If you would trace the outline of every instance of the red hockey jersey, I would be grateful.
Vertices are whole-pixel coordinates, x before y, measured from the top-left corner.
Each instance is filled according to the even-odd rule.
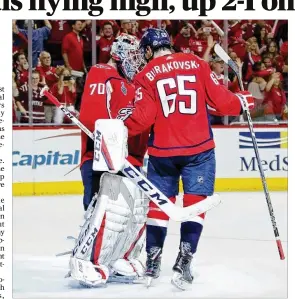
[[[134,96],[135,94],[134,85],[129,83],[119,75],[116,69],[109,65],[105,64],[98,64],[93,66],[88,74],[83,93],[80,111],[80,120],[90,131],[94,131],[95,121],[98,119],[119,118],[123,120],[132,113],[134,102]],[[135,134],[136,136],[128,139],[129,162],[136,166],[142,166],[145,153],[147,149],[147,144],[149,132],[147,131],[142,134]],[[82,148],[81,153],[81,166],[86,160],[93,159],[93,141],[82,131],[81,140],[81,144]]]
[[[221,115],[239,115],[242,111],[239,98],[234,94],[229,91],[216,80],[211,71],[208,64],[203,60],[192,54],[177,53],[159,57],[154,59],[135,78],[136,91],[135,108],[132,114],[125,122],[129,130],[129,135],[135,135],[152,126],[149,142],[149,154],[162,157],[185,155],[193,155],[207,150],[214,147],[213,137],[208,117],[207,104],[218,111]]]
[[[31,114],[33,122],[34,123],[45,123],[45,120],[44,103],[47,97],[41,96],[41,92],[42,88],[43,87],[39,86],[35,89],[32,89],[32,115],[30,112],[29,95],[28,86],[29,85],[25,84],[19,88],[19,96],[15,98],[15,101],[19,101],[28,113],[27,115],[22,115],[20,119],[21,123],[28,123],[29,121],[29,115]]]

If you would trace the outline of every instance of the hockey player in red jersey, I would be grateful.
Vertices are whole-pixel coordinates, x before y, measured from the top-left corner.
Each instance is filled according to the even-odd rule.
[[[229,91],[216,80],[206,62],[193,54],[176,53],[172,55],[169,35],[165,30],[157,29],[148,29],[143,36],[140,45],[144,58],[148,62],[143,71],[136,75],[135,80],[136,93],[135,108],[132,114],[125,122],[131,136],[138,134],[152,126],[148,147],[149,156],[148,169],[148,179],[166,195],[171,201],[175,202],[181,175],[184,189],[183,205],[188,206],[203,200],[214,193],[215,167],[214,140],[208,117],[207,105],[222,115],[239,115],[246,109],[252,108],[254,102],[252,96],[247,92],[234,94]],[[172,283],[182,289],[194,280],[190,268],[191,261],[196,250],[203,226],[204,214],[181,224],[180,250],[173,269]],[[161,257],[168,224],[168,217],[151,202],[148,215],[146,249],[147,253],[146,270],[149,285],[153,278],[158,278],[160,271]],[[246,99],[247,105],[243,104]]]
[[[111,60],[106,64],[98,64],[93,66],[88,74],[83,93],[80,114],[80,120],[89,130],[94,131],[94,124],[97,119],[119,118],[123,120],[131,114],[134,106],[134,102],[135,90],[132,81],[136,71],[135,68],[140,67],[141,61],[137,61],[137,65],[130,64],[129,59],[132,59],[132,63],[138,58],[135,49],[138,48],[138,42],[136,38],[126,34],[121,34],[114,42],[111,49]],[[98,190],[99,179],[102,173],[92,173],[93,149],[94,145],[92,140],[82,131],[81,140],[81,171],[84,187],[84,197],[83,201],[85,210],[87,209],[92,197],[94,193],[92,190]],[[134,137],[129,139],[128,144],[129,153],[128,160],[135,166],[141,167],[143,164],[143,160],[147,147],[148,130],[142,134],[140,133]]]
[[[111,174],[107,172],[93,170],[94,164],[93,159],[98,160],[94,155],[95,146],[93,141],[82,131],[82,148],[81,173],[84,186],[84,197],[85,221],[70,259],[70,276],[84,285],[91,287],[101,285],[111,280],[118,282],[131,282],[144,274],[144,268],[138,259],[145,236],[145,225],[148,206],[148,201],[137,187],[128,179],[119,174]],[[100,119],[116,118],[123,120],[132,112],[134,102],[135,90],[132,81],[134,76],[142,61],[138,50],[139,42],[135,37],[123,34],[114,40],[111,51],[111,60],[106,64],[98,64],[92,67],[89,73],[85,84],[80,113],[80,120],[90,131],[95,131],[95,122]],[[129,154],[128,159],[134,166],[141,167],[147,146],[148,131],[146,131],[128,139]],[[114,132],[112,139],[115,145],[118,133]],[[127,130],[125,130],[126,136],[118,136],[127,141]],[[122,148],[126,153],[126,145]]]

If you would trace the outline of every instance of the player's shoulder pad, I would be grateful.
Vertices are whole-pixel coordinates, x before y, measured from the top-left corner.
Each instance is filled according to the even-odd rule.
[[[93,76],[97,79],[99,78],[100,81],[106,81],[111,77],[120,77],[116,69],[113,67],[107,64],[104,64],[100,63],[102,64],[97,64],[91,67],[90,71],[89,72],[89,76],[87,77],[93,77]]]
[[[107,64],[102,63],[98,63],[100,64],[97,64],[93,66],[92,67],[92,68],[97,69],[103,69],[110,70],[114,70],[114,67],[111,66]]]

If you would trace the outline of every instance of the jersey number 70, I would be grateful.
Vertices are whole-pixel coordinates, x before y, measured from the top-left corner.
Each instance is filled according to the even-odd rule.
[[[170,78],[159,80],[157,83],[157,88],[161,103],[164,115],[166,117],[175,112],[177,104],[178,109],[181,114],[195,114],[197,111],[197,92],[193,89],[188,89],[184,87],[186,82],[192,83],[196,83],[196,76],[192,75],[193,76],[184,75],[180,75],[175,78]],[[176,87],[177,92],[171,94],[167,94],[168,89],[175,89]],[[185,96],[187,100],[190,99],[189,104],[186,99],[181,99]]]

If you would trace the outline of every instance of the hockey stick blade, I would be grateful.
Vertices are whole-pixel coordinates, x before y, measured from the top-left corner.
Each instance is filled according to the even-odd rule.
[[[257,162],[262,184],[265,197],[268,208],[269,213],[273,229],[274,235],[276,239],[277,248],[279,253],[280,259],[284,261],[285,257],[279,234],[278,228],[276,222],[273,208],[264,171],[261,160],[258,148],[256,137],[252,120],[249,110],[247,109],[245,112],[247,119],[249,129],[253,145],[253,147]],[[235,62],[233,61],[219,44],[216,44],[214,48],[215,53],[233,70],[238,79],[239,85],[241,90],[243,91],[244,87],[239,69]],[[246,101],[247,100],[243,99],[245,107],[247,105]]]
[[[231,69],[235,72],[236,76],[239,72],[238,66],[236,64],[228,55],[219,44],[215,44],[214,49],[215,52]]]
[[[126,159],[122,171],[126,177],[127,177],[151,200],[168,216],[175,221],[186,221],[196,216],[204,213],[220,204],[220,199],[217,194],[207,198],[200,202],[185,208],[178,206],[173,203],[157,188],[139,171],[129,162]],[[45,96],[55,105],[64,112],[67,117],[74,123],[87,135],[93,140],[94,138],[93,133],[87,128],[64,106],[47,90],[47,87],[44,87],[40,94]],[[102,146],[102,151],[107,151],[103,154],[104,158],[109,156],[106,146]],[[102,143],[106,144],[105,143],[102,136]]]

